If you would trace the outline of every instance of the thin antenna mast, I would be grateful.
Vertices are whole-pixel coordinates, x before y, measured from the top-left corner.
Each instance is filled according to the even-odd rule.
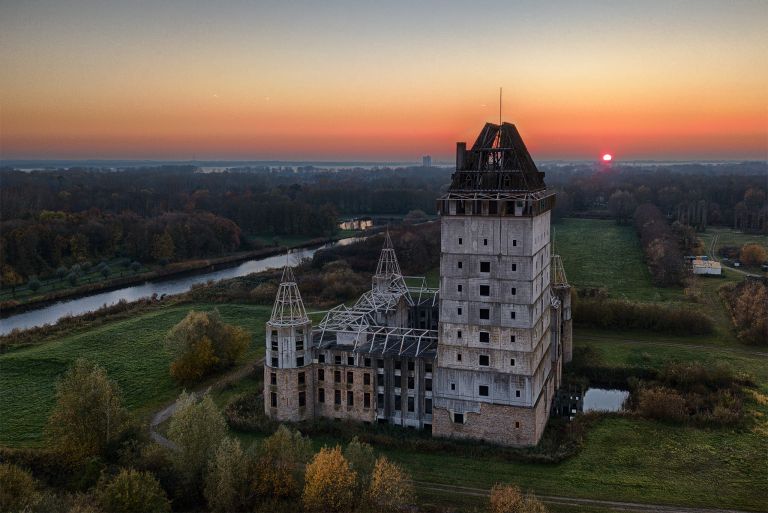
[[[499,92],[499,126],[501,126],[502,122],[502,87],[500,87]]]

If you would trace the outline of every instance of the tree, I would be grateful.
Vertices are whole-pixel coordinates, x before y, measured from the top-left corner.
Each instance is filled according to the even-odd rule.
[[[410,477],[400,466],[390,462],[387,458],[382,456],[376,460],[368,491],[368,500],[375,509],[390,512],[401,511],[414,500],[414,492]]]
[[[192,383],[215,371],[230,367],[240,359],[250,342],[250,335],[242,328],[225,324],[217,309],[212,312],[200,312],[190,311],[187,316],[170,330],[165,341],[166,347],[175,357],[170,368],[171,376],[183,383]]]
[[[170,232],[166,229],[162,235],[156,235],[153,240],[151,256],[158,261],[165,260],[166,262],[171,260],[174,256],[175,251],[174,242]]]
[[[138,471],[131,469],[122,469],[115,478],[98,491],[98,503],[106,513],[158,513],[170,511],[170,504],[164,491],[151,473]]]
[[[296,430],[292,431],[281,424],[274,434],[267,438],[256,450],[253,473],[255,477],[253,485],[253,493],[258,496],[268,498],[286,498],[298,495],[300,488],[300,473],[305,463],[309,461],[312,455],[312,448],[311,441]]]
[[[36,292],[40,289],[42,285],[40,281],[37,277],[31,277],[29,281],[27,286],[32,292]]]
[[[304,489],[302,499],[303,504],[308,511],[331,512],[347,512],[353,510],[355,503],[356,474],[350,467],[339,446],[332,449],[325,447],[320,450],[306,468]]]
[[[403,223],[412,224],[423,222],[427,220],[427,216],[425,211],[416,209],[418,210],[413,210],[409,211],[403,219]]]
[[[616,219],[618,224],[624,224],[632,217],[637,206],[637,202],[635,201],[634,197],[630,192],[622,190],[618,190],[611,195],[608,201],[608,210]]]
[[[350,464],[350,466],[356,473],[358,477],[357,481],[358,485],[357,490],[359,496],[363,494],[371,482],[371,478],[377,461],[373,449],[369,444],[360,442],[356,436],[345,447],[343,452],[344,456]]]
[[[742,246],[740,253],[740,259],[743,264],[748,265],[760,265],[768,260],[768,252],[762,245],[754,243],[750,243]]]
[[[104,454],[111,444],[119,440],[128,426],[129,417],[126,409],[122,406],[120,389],[116,383],[109,379],[105,369],[79,358],[68,370],[57,384],[56,401],[46,427],[46,432],[55,449],[63,453],[79,458]]]
[[[225,419],[214,403],[210,396],[206,395],[198,402],[193,394],[182,393],[177,400],[175,411],[171,418],[168,431],[168,437],[178,448],[173,454],[173,463],[188,485],[194,486],[201,483],[203,472],[225,436],[227,429]]]
[[[76,273],[72,272],[67,275],[67,280],[71,286],[75,286],[77,284],[78,280],[78,276]]]
[[[505,485],[497,484],[491,489],[489,508],[489,513],[546,513],[548,510],[542,503],[531,494],[523,495],[519,487],[512,485]]]
[[[140,270],[141,269],[141,265],[139,262],[135,261],[134,261],[130,263],[130,270],[134,272],[136,272]]]
[[[6,463],[0,463],[0,512],[25,512],[31,510],[40,500],[40,495],[36,481],[28,472],[15,465]]]
[[[18,274],[14,268],[8,265],[4,265],[0,274],[0,278],[2,281],[2,287],[10,287],[12,291],[12,295],[15,296],[15,288],[23,282],[22,276]]]
[[[218,446],[209,464],[206,476],[204,493],[209,507],[214,512],[226,513],[240,510],[246,495],[247,463],[238,440],[225,437]]]

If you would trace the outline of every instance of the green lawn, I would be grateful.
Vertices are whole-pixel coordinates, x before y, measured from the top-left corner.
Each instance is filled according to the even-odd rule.
[[[615,221],[584,219],[565,219],[553,225],[554,251],[561,256],[569,283],[576,287],[604,287],[612,297],[646,301],[680,300],[683,292],[678,289],[657,288],[652,284],[650,274],[643,260],[642,248],[634,228],[628,225],[617,225]]]
[[[182,389],[171,380],[168,371],[170,358],[163,348],[163,339],[167,331],[185,316],[193,305],[176,305],[142,314],[130,319],[110,323],[0,355],[0,444],[15,446],[40,444],[41,430],[53,403],[56,378],[78,357],[85,357],[105,367],[110,377],[119,383],[127,406],[141,415],[148,413],[155,407],[173,399]],[[248,354],[248,359],[263,353],[264,325],[270,314],[269,307],[249,305],[217,305],[225,321],[245,327],[254,335]],[[194,305],[194,309],[211,309],[210,305]]]

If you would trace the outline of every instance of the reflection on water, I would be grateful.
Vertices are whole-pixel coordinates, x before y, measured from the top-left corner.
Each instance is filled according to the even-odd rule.
[[[140,285],[130,286],[107,292],[99,293],[69,300],[64,300],[41,308],[20,313],[0,320],[0,335],[8,333],[15,329],[23,329],[56,323],[61,318],[69,315],[76,316],[107,306],[115,304],[122,300],[130,302],[155,295],[159,296],[177,294],[188,291],[195,284],[228,279],[283,266],[286,262],[286,255],[276,255],[274,256],[246,261],[237,266],[201,274],[153,282],[146,282]],[[317,250],[339,245],[345,246],[363,239],[351,237],[314,248],[301,248],[290,252],[289,263],[294,265],[304,258],[312,257]]]
[[[563,389],[558,391],[555,407],[558,414],[567,417],[572,418],[578,413],[595,411],[612,412],[622,411],[624,403],[630,395],[628,391],[613,389],[593,388],[589,388],[585,391],[580,387],[572,387],[569,389]]]

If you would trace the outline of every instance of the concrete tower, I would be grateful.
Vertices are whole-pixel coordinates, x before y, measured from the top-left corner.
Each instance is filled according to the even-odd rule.
[[[291,268],[287,264],[283,270],[282,278],[277,293],[270,320],[266,324],[266,347],[264,387],[265,413],[271,418],[281,421],[299,421],[314,417],[314,404],[311,335],[311,322],[307,315]]]
[[[554,309],[560,309],[560,302],[552,297],[550,267],[550,212],[554,204],[554,194],[546,190],[543,173],[538,171],[515,126],[508,123],[498,125],[487,123],[469,151],[464,143],[457,143],[457,164],[448,193],[437,201],[441,217],[441,271],[437,362],[433,422],[433,432],[439,436],[481,439],[505,445],[523,446],[537,444],[544,430],[559,377],[562,357],[559,329],[550,330]]]

